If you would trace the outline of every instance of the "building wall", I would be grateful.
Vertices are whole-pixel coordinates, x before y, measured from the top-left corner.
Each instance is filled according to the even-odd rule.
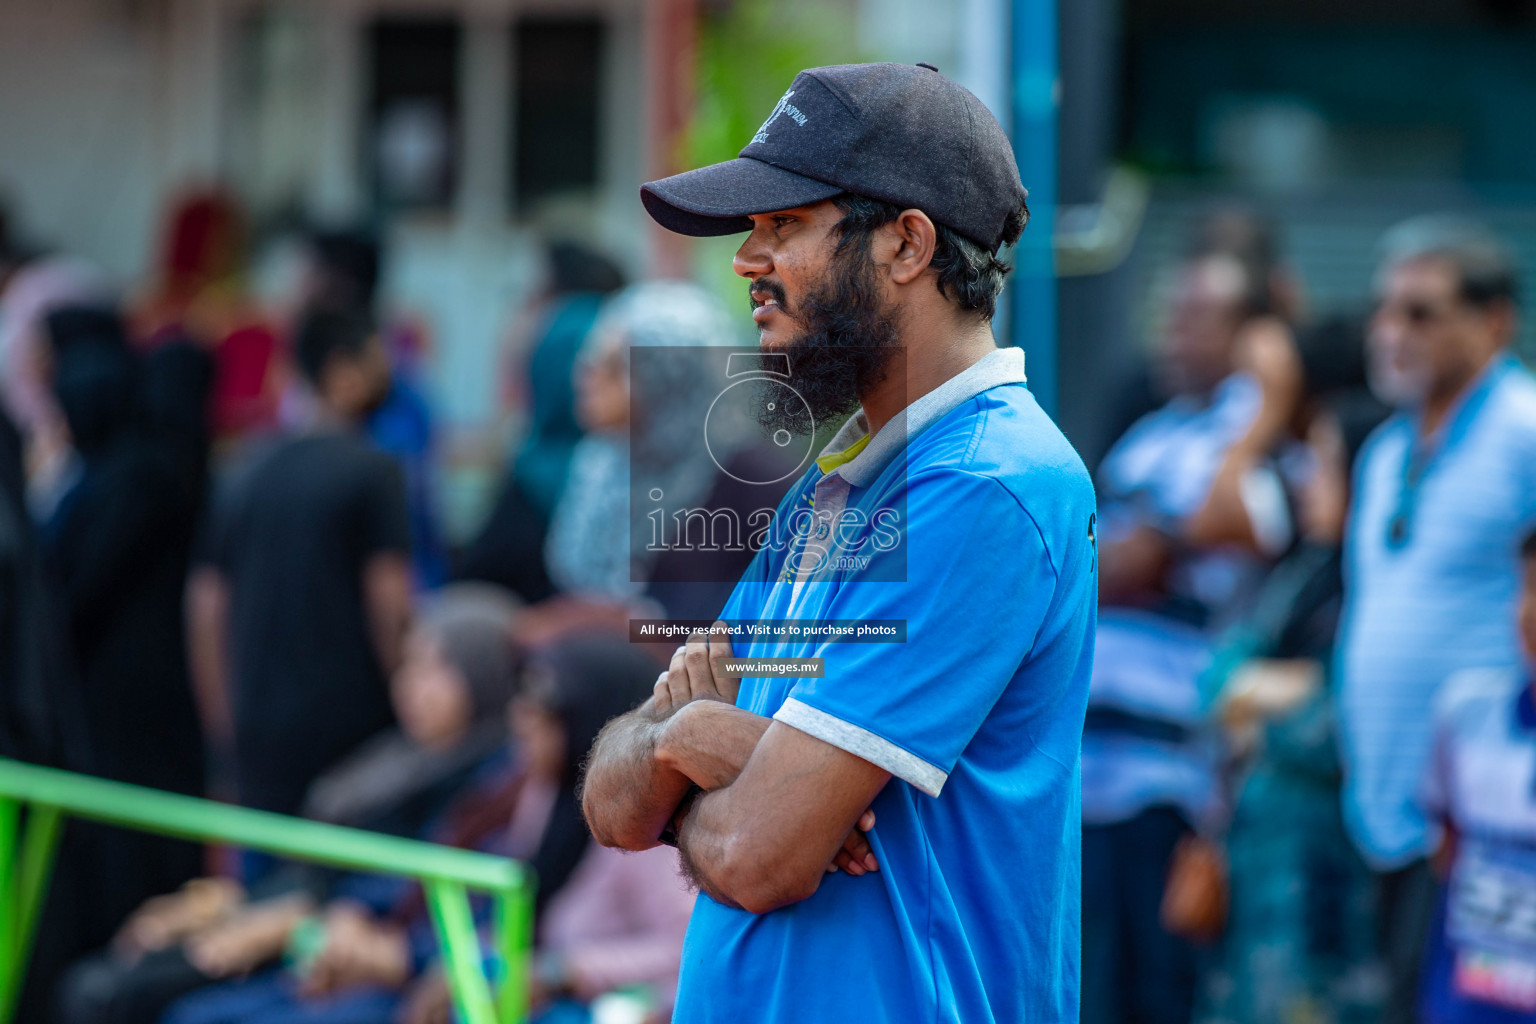
[[[341,222],[371,213],[359,155],[367,87],[363,36],[369,20],[381,14],[449,13],[465,27],[460,65],[462,136],[460,184],[451,209],[387,218],[385,231],[392,250],[386,285],[387,299],[424,317],[438,341],[437,397],[452,424],[484,424],[496,415],[496,386],[487,371],[511,312],[538,282],[537,231],[543,228],[588,236],[638,272],[644,268],[646,240],[633,190],[643,177],[645,91],[641,65],[644,8],[640,0],[550,3],[537,0],[328,0],[295,4],[254,0],[8,0],[0,6],[0,189],[27,239],[96,260],[125,291],[142,285],[152,263],[159,216],[175,190],[192,182],[225,181],[252,206],[258,225],[285,211]],[[602,164],[598,194],[513,219],[507,185],[511,126],[511,24],[521,13],[598,13],[608,24],[602,118]]]
[[[120,283],[135,276],[148,257],[153,225],[164,182],[213,174],[217,169],[218,125],[207,76],[218,55],[210,37],[212,6],[181,3],[106,3],[101,0],[9,0],[0,6],[0,189],[26,237],[95,258]]]

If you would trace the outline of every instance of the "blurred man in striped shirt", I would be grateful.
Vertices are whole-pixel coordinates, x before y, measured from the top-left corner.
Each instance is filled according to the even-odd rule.
[[[1380,881],[1379,908],[1389,989],[1384,1021],[1413,1021],[1418,968],[1436,891],[1425,859],[1439,838],[1417,799],[1431,747],[1431,711],[1441,682],[1463,669],[1515,667],[1520,662],[1514,615],[1520,592],[1517,549],[1536,520],[1536,382],[1508,350],[1516,331],[1516,272],[1503,247],[1476,226],[1439,218],[1411,220],[1387,235],[1368,347],[1372,389],[1399,410],[1373,434],[1361,453],[1345,553],[1345,606],[1339,646],[1341,740],[1346,769],[1345,816],[1353,838]]]

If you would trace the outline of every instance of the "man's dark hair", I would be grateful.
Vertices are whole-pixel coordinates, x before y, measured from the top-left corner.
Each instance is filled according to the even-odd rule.
[[[304,313],[294,340],[296,359],[306,379],[319,388],[324,370],[332,359],[339,357],[349,359],[358,357],[366,348],[375,331],[373,320],[366,312],[357,307],[321,306]]]
[[[769,433],[781,428],[800,436],[813,434],[817,424],[829,422],[857,410],[861,396],[884,380],[901,345],[877,280],[877,270],[866,237],[863,246],[846,237],[839,240],[828,262],[826,280],[791,308],[781,285],[771,280],[754,282],[754,287],[768,292],[803,328],[785,351],[794,369],[794,390],[800,401],[774,401],[771,395],[763,394],[757,404],[759,424]],[[772,391],[767,377],[759,385]]]
[[[1518,270],[1508,250],[1486,229],[1476,223],[1445,215],[1430,215],[1411,219],[1390,230],[1382,243],[1385,264],[1390,267],[1413,260],[1436,259],[1448,263],[1458,275],[1460,299],[1468,305],[1484,310],[1503,304],[1518,305]]]
[[[937,272],[937,288],[947,299],[987,320],[994,316],[998,297],[1010,266],[977,243],[935,221],[936,243],[930,266]],[[839,234],[838,254],[858,248],[867,253],[873,231],[899,218],[902,208],[890,203],[850,193],[842,193],[831,200],[845,214],[837,226]],[[1011,245],[1017,242],[1029,219],[1027,204],[1023,201],[1005,220],[1002,243]]]
[[[1295,332],[1295,343],[1302,365],[1306,396],[1312,398],[1323,398],[1334,393],[1363,389],[1368,386],[1366,366],[1366,347],[1367,315],[1345,312],[1323,317],[1309,324],[1298,327]]]
[[[370,230],[358,229],[321,230],[310,234],[310,244],[328,279],[328,290],[332,293],[324,296],[325,301],[372,306],[380,277],[381,251],[377,238]]]

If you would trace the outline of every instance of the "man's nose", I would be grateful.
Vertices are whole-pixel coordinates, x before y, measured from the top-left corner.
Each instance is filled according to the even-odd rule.
[[[755,229],[737,250],[733,260],[733,269],[736,274],[753,281],[769,273],[773,264],[768,248]]]
[[[1392,352],[1403,347],[1405,333],[1404,326],[1400,318],[1383,311],[1373,315],[1367,330],[1367,346],[1382,352]]]

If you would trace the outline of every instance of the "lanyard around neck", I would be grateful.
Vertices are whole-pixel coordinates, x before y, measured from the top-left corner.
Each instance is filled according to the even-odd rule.
[[[1514,357],[1506,354],[1495,358],[1448,412],[1445,421],[1427,438],[1417,429],[1417,421],[1410,423],[1413,433],[1404,463],[1397,508],[1387,524],[1387,547],[1396,550],[1406,546],[1411,537],[1421,485],[1435,461],[1443,451],[1458,444],[1468,431],[1498,382],[1517,365]]]

